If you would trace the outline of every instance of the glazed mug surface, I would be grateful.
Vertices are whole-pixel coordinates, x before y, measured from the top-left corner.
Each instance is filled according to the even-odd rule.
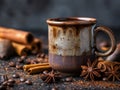
[[[96,24],[96,20],[95,18],[83,17],[70,17],[68,18],[57,18],[49,19],[47,20],[48,26],[49,44],[49,63],[53,69],[57,70],[64,73],[76,73],[80,72],[81,66],[81,65],[85,65],[88,59],[93,60],[98,56],[107,56],[109,55],[115,50],[116,44],[114,36],[112,32],[109,28],[104,26],[100,26],[96,28],[95,29]],[[101,52],[96,49],[96,44],[95,42],[96,36],[99,31],[103,31],[103,32],[107,33],[111,40],[111,46],[109,50],[105,52]]]

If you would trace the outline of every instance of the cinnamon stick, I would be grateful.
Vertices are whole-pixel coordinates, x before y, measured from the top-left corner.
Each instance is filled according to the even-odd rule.
[[[97,65],[98,68],[101,69],[102,72],[105,72],[106,71],[108,66],[112,66],[116,65],[120,66],[120,63],[119,62],[107,61],[103,60],[99,60],[98,64]]]
[[[12,42],[13,47],[14,47],[17,54],[21,56],[23,55],[27,55],[28,51],[32,48],[31,47],[30,45],[23,45],[18,43]]]
[[[98,62],[97,67],[98,68],[103,72],[106,71],[107,67],[103,60],[102,60]]]
[[[28,68],[28,72],[27,70],[28,74],[33,74],[41,72],[45,70],[49,70],[48,71],[52,69],[49,65],[44,65],[46,66],[41,66],[33,67],[29,69]]]
[[[49,63],[38,63],[40,64],[36,64],[24,65],[23,67],[24,71],[29,71],[27,70],[34,67],[43,66],[49,66]]]
[[[12,29],[13,28],[8,28],[0,27],[0,38],[4,38],[18,43],[25,44],[29,44],[33,42],[33,35],[29,32],[24,31],[20,30]]]
[[[34,54],[35,52],[35,54],[41,51],[42,47],[42,43],[40,39],[38,38],[34,38],[32,45],[32,46],[31,50],[32,48],[31,52]]]

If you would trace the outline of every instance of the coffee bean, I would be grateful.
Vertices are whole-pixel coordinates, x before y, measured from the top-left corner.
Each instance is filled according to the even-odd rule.
[[[104,76],[102,80],[104,81],[107,81],[107,78],[105,77]]]
[[[7,86],[7,82],[9,81],[5,81],[1,84],[4,86]]]
[[[43,52],[40,56],[41,58],[45,58],[45,54]]]
[[[36,59],[34,59],[35,64],[36,63],[38,63],[40,62]]]
[[[19,78],[20,77],[19,74],[13,74],[12,77],[15,78]]]
[[[38,53],[36,56],[38,59],[41,55],[41,53]]]
[[[20,78],[21,83],[22,82],[25,82],[27,80],[24,78]]]
[[[54,86],[51,90],[58,90],[58,88]]]
[[[9,83],[15,83],[15,80],[11,78],[11,79],[8,80]]]
[[[0,83],[4,83],[3,82],[8,80],[8,79],[7,75],[1,75],[0,78]]]
[[[73,78],[71,77],[67,77],[65,80],[65,81],[70,82],[74,81],[73,80]]]
[[[9,87],[13,87],[14,85],[14,83],[12,83],[8,82],[7,84]]]
[[[28,85],[32,85],[32,82],[30,80],[26,80],[25,83],[26,84]]]
[[[18,59],[19,64],[20,63],[24,63],[24,59]]]
[[[22,71],[23,67],[22,65],[16,65],[16,69],[19,69],[17,70],[21,69]]]
[[[33,60],[31,60],[30,64],[35,64],[37,63]]]
[[[27,57],[28,56],[24,55],[20,57],[21,60],[25,60]]]
[[[31,59],[27,59],[25,62],[26,64],[30,64],[31,63]]]
[[[9,62],[9,66],[11,67],[15,67],[16,65],[16,63],[14,62]]]
[[[0,85],[0,90],[7,90],[7,86]]]
[[[49,71],[45,70],[44,69],[43,74],[47,74],[48,72]]]
[[[48,59],[48,55],[45,55],[45,58]]]
[[[42,58],[37,58],[38,63],[43,63],[44,61],[44,59]]]
[[[46,83],[42,83],[40,85],[42,86]]]
[[[48,61],[48,59],[46,57],[44,60],[44,63],[47,63]]]

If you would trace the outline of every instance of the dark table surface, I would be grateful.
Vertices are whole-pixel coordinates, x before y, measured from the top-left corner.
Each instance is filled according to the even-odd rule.
[[[12,78],[12,76],[14,73],[18,73],[20,76],[21,77],[26,77],[24,78],[29,79],[34,83],[31,85],[26,85],[25,83],[21,83],[20,80],[20,78],[15,79],[16,81],[15,85],[13,86],[15,87],[10,87],[9,90],[51,90],[55,85],[58,89],[56,90],[87,90],[85,89],[94,90],[109,90],[107,89],[119,90],[120,86],[120,82],[115,81],[117,82],[97,81],[94,82],[90,81],[85,81],[81,78],[79,76],[75,77],[71,76],[73,77],[73,81],[71,82],[69,82],[65,81],[65,78],[67,77],[63,77],[60,82],[53,84],[49,84],[43,83],[43,82],[40,78],[40,74],[36,74],[32,75],[27,74],[26,72],[22,70],[18,70],[14,67],[9,67],[8,63],[12,61],[18,63],[18,61],[17,61],[20,57],[18,56],[14,56],[16,57],[11,57],[10,59],[6,60],[0,60],[0,72],[1,76],[3,74],[7,74],[8,78]],[[47,55],[48,51],[48,39],[47,35],[46,34],[48,33],[44,33],[46,36],[46,37],[43,35],[38,36],[40,35],[38,34],[40,33],[36,34],[38,32],[34,32],[35,35],[40,37],[44,42],[43,43],[43,49],[44,47],[43,52],[45,52]],[[28,55],[26,59],[30,58],[31,59],[35,59],[36,57],[36,55],[30,55],[29,57]],[[7,71],[3,69],[5,69],[6,67]],[[24,65],[23,63],[22,65]],[[107,82],[107,86],[106,84]]]
[[[31,80],[33,83],[32,85],[28,85],[23,82],[20,82],[20,78],[16,78],[15,80],[16,82],[14,86],[13,87],[9,87],[9,89],[7,90],[52,90],[52,89],[55,85],[58,89],[56,90],[87,90],[85,89],[94,90],[119,90],[120,86],[120,82],[104,81],[86,81],[82,78],[81,78],[78,76],[68,76],[69,77],[73,77],[73,80],[71,82],[67,82],[66,80],[67,76],[65,76],[64,74],[62,78],[59,82],[52,84],[54,83],[48,84],[45,83],[41,80],[40,75],[41,74],[37,74],[31,75],[27,74],[26,72],[22,70],[18,70],[14,67],[11,67],[7,64],[12,61],[18,63],[18,59],[21,57],[17,56],[12,58],[11,58],[7,60],[0,60],[0,73],[1,75],[6,74],[7,74],[8,78],[12,78],[12,75],[16,73],[20,75],[20,77],[23,77],[27,79],[27,80]],[[26,58],[26,59],[30,58],[31,60],[36,58],[36,56],[32,55],[31,55]],[[22,64],[20,65],[25,65],[23,64]]]

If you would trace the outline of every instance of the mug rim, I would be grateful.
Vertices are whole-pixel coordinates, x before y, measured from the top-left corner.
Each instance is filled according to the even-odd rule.
[[[86,17],[64,17],[62,18],[51,18],[46,20],[47,23],[51,25],[74,25],[87,24],[95,24],[96,22],[96,18]]]

